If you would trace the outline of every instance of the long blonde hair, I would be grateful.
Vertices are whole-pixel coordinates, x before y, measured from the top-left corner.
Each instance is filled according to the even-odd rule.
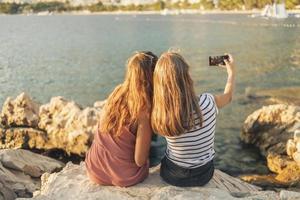
[[[125,126],[131,125],[137,122],[137,118],[140,111],[145,111],[150,113],[151,111],[153,88],[153,73],[157,58],[153,53],[149,52],[139,52],[130,57],[127,62],[127,70],[124,82],[115,88],[114,90],[108,98],[107,102],[104,108],[104,112],[100,120],[99,129],[101,133],[106,133],[110,134],[114,136],[118,136],[122,133],[121,129]]]
[[[151,120],[152,127],[155,132],[165,136],[177,136],[182,134],[196,126],[196,120],[200,121],[200,126],[202,126],[202,117],[198,102],[199,102],[199,98],[195,94],[192,80],[189,74],[189,66],[182,56],[177,53],[171,52],[166,52],[161,55],[157,62],[153,76],[153,100]]]

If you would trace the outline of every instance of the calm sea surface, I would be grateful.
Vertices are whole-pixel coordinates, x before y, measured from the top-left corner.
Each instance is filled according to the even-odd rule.
[[[51,97],[60,95],[74,100],[84,106],[92,105],[95,101],[105,99],[115,86],[123,81],[126,59],[136,50],[150,50],[158,54],[171,48],[179,48],[191,66],[191,73],[198,93],[209,91],[215,94],[222,92],[226,79],[226,72],[216,67],[208,67],[208,55],[218,55],[228,51],[233,54],[236,61],[238,74],[235,100],[230,106],[221,110],[218,118],[216,138],[216,163],[218,167],[232,173],[247,172],[259,168],[263,162],[253,150],[242,147],[239,140],[239,135],[243,122],[247,116],[262,105],[245,103],[243,99],[246,87],[265,88],[276,88],[300,85],[300,65],[292,61],[292,56],[299,56],[300,48],[300,19],[292,18],[284,20],[270,20],[258,18],[250,18],[245,15],[185,15],[171,16],[149,15],[100,15],[96,16],[0,16],[0,104],[2,104],[7,96],[15,96],[23,91],[27,92],[35,99],[43,103],[48,102]]]

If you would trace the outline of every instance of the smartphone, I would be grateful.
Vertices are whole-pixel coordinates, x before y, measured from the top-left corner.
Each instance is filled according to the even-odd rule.
[[[225,65],[224,59],[225,60],[229,60],[229,56],[227,55],[224,55],[220,56],[209,56],[209,66],[217,66],[221,64],[221,65]]]

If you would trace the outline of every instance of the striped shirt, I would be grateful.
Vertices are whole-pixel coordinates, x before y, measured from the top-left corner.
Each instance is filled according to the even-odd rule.
[[[183,134],[178,136],[166,137],[167,143],[166,155],[169,160],[178,165],[185,168],[194,168],[199,167],[205,164],[213,159],[215,154],[214,147],[214,139],[216,123],[216,116],[218,111],[213,95],[208,93],[204,93],[200,95],[199,105],[202,115],[203,124],[201,128],[200,124],[200,120],[196,118],[195,124],[196,124],[195,128],[191,129],[187,131]]]

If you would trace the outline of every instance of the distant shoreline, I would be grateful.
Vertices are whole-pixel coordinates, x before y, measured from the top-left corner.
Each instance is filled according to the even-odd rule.
[[[60,12],[47,13],[47,10],[46,12],[22,14],[0,14],[0,16],[13,15],[33,16],[54,15],[155,15],[159,14],[160,15],[164,12],[163,10],[155,11],[110,11],[92,12],[85,10],[81,10],[83,11]],[[261,10],[256,9],[252,10],[206,10],[184,9],[180,9],[178,10],[169,10],[167,11],[171,13],[167,13],[166,15],[173,15],[180,14],[178,15],[187,14],[204,14],[202,15],[211,14],[257,14],[261,13]],[[300,10],[288,10],[286,11],[290,14],[300,14]]]
[[[88,13],[82,12],[75,12],[57,13],[62,15],[67,14],[82,15],[80,14],[93,15],[114,15],[112,14],[129,15],[134,14],[139,15],[143,15],[162,14],[163,12],[163,10],[159,10],[161,11],[113,11],[93,12]],[[231,11],[211,10],[189,10],[185,9],[187,10],[178,10],[179,14],[253,14],[260,13],[260,10],[252,11],[253,10],[245,11]],[[171,12],[176,12],[176,10],[168,10]]]

